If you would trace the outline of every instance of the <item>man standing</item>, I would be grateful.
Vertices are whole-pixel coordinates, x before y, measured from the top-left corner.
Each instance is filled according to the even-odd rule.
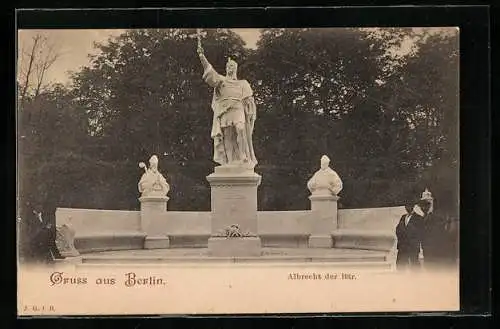
[[[51,220],[46,221],[42,216],[42,212],[37,209],[33,211],[36,219],[34,221],[36,224],[37,229],[36,230],[37,234],[34,237],[35,250],[37,251],[38,260],[44,262],[51,262],[55,259],[61,259],[65,258],[60,254],[55,242],[56,236],[56,229],[54,225]]]
[[[409,268],[410,269],[418,269],[420,265],[418,256],[420,251],[423,220],[422,217],[413,211],[414,207],[414,203],[407,202],[405,206],[407,214],[403,215],[396,227],[397,247],[397,253],[396,266],[398,270]]]
[[[428,270],[435,270],[438,266],[443,266],[446,258],[446,253],[448,248],[447,241],[448,233],[445,228],[446,224],[441,216],[436,215],[433,210],[434,206],[434,199],[424,198],[418,203],[424,214],[423,219],[422,249],[423,253],[424,267]]]

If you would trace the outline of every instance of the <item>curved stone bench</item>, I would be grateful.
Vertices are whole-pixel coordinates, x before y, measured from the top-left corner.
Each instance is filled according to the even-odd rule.
[[[389,252],[394,249],[396,238],[394,233],[386,231],[372,231],[364,230],[344,229],[340,229],[331,233],[334,241],[334,248],[361,249],[368,250],[385,251]]]
[[[81,253],[85,253],[118,250],[124,250],[143,249],[146,233],[135,231],[126,231],[124,232],[102,232],[87,234],[80,234],[75,237],[74,244],[76,249]]]
[[[74,244],[76,249],[81,253],[98,252],[103,251],[143,249],[146,233],[135,231],[126,231],[124,232],[101,232],[89,234],[80,234],[75,237]],[[391,252],[394,248],[396,239],[393,233],[385,231],[380,232],[363,230],[339,229],[332,233],[335,248],[357,249],[383,251]],[[309,233],[302,233],[295,232],[291,233],[263,233],[259,235],[262,241],[262,246],[270,248],[308,248],[308,243]],[[210,233],[187,234],[177,233],[168,235],[170,242],[170,248],[207,248]]]
[[[261,239],[262,247],[283,248],[306,248],[308,245],[308,241],[309,233],[288,233],[284,234],[274,233],[263,233],[258,235]],[[184,233],[176,233],[168,235],[170,242],[170,248],[208,248],[208,240],[210,237],[210,233],[200,233],[194,234]]]
[[[274,233],[263,233],[258,235],[261,239],[262,247],[283,248],[306,248],[308,245],[308,241],[309,233],[288,233],[284,234]],[[208,248],[208,240],[210,237],[210,232],[192,234],[192,233],[178,233],[172,233],[167,235],[170,242],[170,248]]]

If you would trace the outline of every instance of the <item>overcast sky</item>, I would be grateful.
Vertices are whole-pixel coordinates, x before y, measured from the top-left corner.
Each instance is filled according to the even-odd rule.
[[[60,56],[47,73],[47,81],[65,83],[69,81],[69,76],[68,71],[78,71],[80,67],[84,66],[89,64],[89,56],[94,50],[93,46],[94,42],[101,42],[106,41],[109,37],[121,34],[125,30],[86,29],[88,30],[20,30],[18,33],[18,46],[20,51],[24,45],[24,49],[28,49],[31,45],[33,35],[40,34],[46,36],[49,43],[54,45],[54,48],[59,50]],[[233,29],[246,43],[246,47],[255,48],[260,35],[259,29]]]
[[[33,35],[40,34],[47,37],[47,42],[53,45],[60,55],[57,60],[47,73],[45,82],[58,82],[65,83],[69,82],[69,71],[78,71],[81,67],[89,64],[89,54],[94,52],[93,42],[101,42],[106,41],[109,37],[118,35],[124,32],[124,30],[100,29],[88,29],[86,30],[22,30],[18,31],[18,44],[19,50],[28,50],[31,46]],[[259,29],[232,29],[246,42],[246,46],[250,48],[256,48],[256,43],[260,37]],[[421,30],[431,31],[432,30],[438,33],[447,32],[458,32],[457,28],[414,28],[414,31]],[[401,48],[394,50],[398,53],[404,53],[410,51],[413,41],[409,39],[402,42]]]

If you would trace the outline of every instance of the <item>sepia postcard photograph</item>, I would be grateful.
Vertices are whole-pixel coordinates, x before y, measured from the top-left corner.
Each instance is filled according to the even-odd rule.
[[[18,316],[201,314],[269,314],[458,311],[460,307],[459,252],[459,27],[376,27],[293,28],[17,29],[17,265]]]

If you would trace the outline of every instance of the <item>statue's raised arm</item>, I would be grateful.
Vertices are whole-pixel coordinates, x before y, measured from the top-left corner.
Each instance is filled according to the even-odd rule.
[[[199,36],[197,52],[204,69],[203,76],[203,80],[214,89],[211,105],[213,112],[213,121],[211,135],[214,142],[214,153],[213,160],[223,166],[227,165],[240,166],[252,170],[257,163],[253,147],[252,138],[254,125],[256,117],[256,108],[253,96],[253,91],[248,81],[237,79],[237,72],[238,64],[229,57],[226,64],[226,75],[221,75],[216,72],[205,56]]]
[[[200,58],[200,60],[203,66],[204,70],[207,70],[211,65],[206,58],[204,54],[204,51],[201,45],[201,42],[198,43],[197,52]]]
[[[203,79],[206,83],[212,87],[215,87],[222,81],[223,77],[215,71],[213,67],[209,62],[205,56],[204,51],[201,45],[201,42],[198,43],[197,52],[198,54],[204,70],[203,75]]]

